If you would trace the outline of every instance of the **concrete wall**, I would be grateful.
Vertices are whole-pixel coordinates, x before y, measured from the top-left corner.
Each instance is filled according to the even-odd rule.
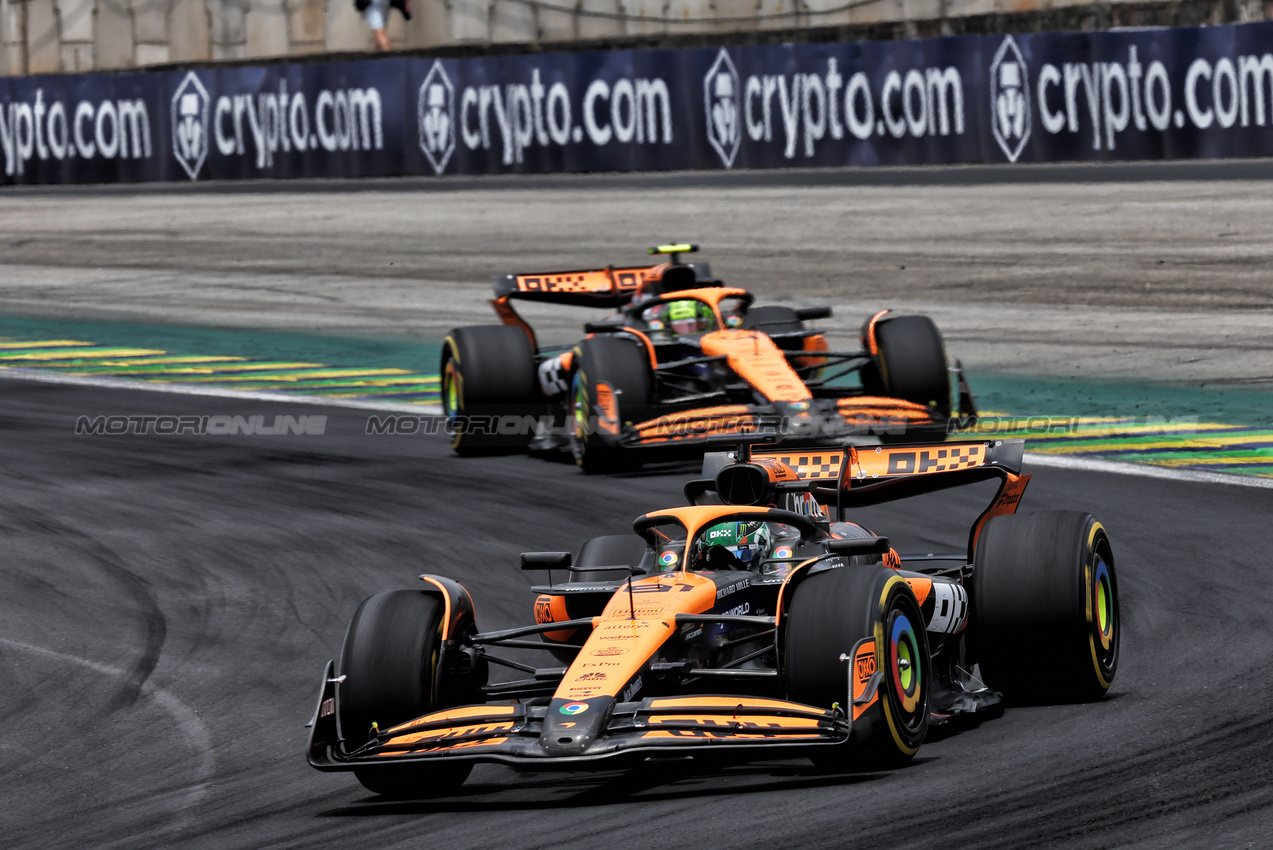
[[[607,46],[770,40],[834,40],[879,39],[961,33],[1103,28],[1112,26],[1213,24],[1273,19],[1273,0],[1144,0],[1127,4],[1094,3],[1090,0],[413,0],[413,20],[408,22],[392,11],[388,33],[396,49],[465,48],[478,52],[490,45],[526,44],[537,50],[589,40]],[[371,33],[350,0],[0,0],[0,76],[135,68],[161,64],[249,60],[371,50]]]

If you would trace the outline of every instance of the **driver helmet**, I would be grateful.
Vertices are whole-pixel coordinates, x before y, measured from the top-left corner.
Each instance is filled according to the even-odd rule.
[[[741,562],[750,566],[758,565],[761,559],[768,553],[771,542],[771,536],[768,524],[762,521],[745,522],[741,521],[730,521],[710,527],[702,534],[700,546],[704,548],[719,545],[727,549]]]
[[[692,299],[679,299],[662,304],[646,312],[661,311],[656,320],[660,321],[675,334],[686,335],[699,333],[710,330],[715,325],[715,318],[712,309],[705,303]]]

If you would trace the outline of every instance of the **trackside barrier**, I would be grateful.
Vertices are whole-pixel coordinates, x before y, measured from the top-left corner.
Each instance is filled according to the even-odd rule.
[[[1253,157],[1273,153],[1273,23],[1201,28],[955,37],[892,42],[568,53],[457,59],[401,58],[201,70],[0,78],[0,161],[4,184],[126,182],[225,179],[663,170]]]

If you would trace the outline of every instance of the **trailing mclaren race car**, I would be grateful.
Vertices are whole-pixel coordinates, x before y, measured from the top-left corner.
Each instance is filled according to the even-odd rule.
[[[504,325],[455,328],[444,341],[440,364],[443,404],[458,453],[515,448],[569,448],[587,473],[639,464],[657,449],[664,455],[687,448],[700,450],[711,436],[768,431],[805,442],[874,434],[889,442],[944,439],[952,413],[951,372],[940,333],[928,317],[878,312],[863,324],[860,351],[830,351],[824,334],[804,323],[831,316],[830,308],[793,309],[781,306],[753,306],[753,295],[714,280],[706,263],[679,263],[678,253],[697,250],[694,245],[671,245],[650,249],[670,259],[653,266],[503,276],[496,278],[494,306]],[[572,346],[540,347],[533,329],[513,308],[515,299],[610,309],[611,316],[585,325],[586,338]],[[970,393],[958,375],[958,413],[964,417],[975,413]],[[524,423],[541,423],[538,432]]]
[[[698,763],[807,757],[826,769],[897,767],[914,756],[931,724],[994,705],[1004,696],[1055,701],[1088,700],[1104,694],[1116,672],[1119,650],[1119,608],[1113,554],[1104,528],[1087,512],[1014,513],[1030,476],[1020,475],[1020,441],[790,451],[737,449],[733,458],[708,454],[709,477],[686,485],[690,506],[648,513],[633,522],[635,534],[594,538],[578,553],[523,553],[522,569],[548,571],[548,585],[535,588],[534,625],[481,633],[470,594],[454,581],[425,574],[422,589],[383,592],[361,602],[349,626],[339,659],[326,665],[308,751],[309,764],[323,771],[351,771],[367,789],[391,796],[443,795],[462,783],[476,763],[489,762],[536,770],[605,768],[664,762]],[[884,538],[844,517],[853,508],[986,479],[999,479],[996,496],[970,529],[966,554],[900,556]],[[510,659],[511,651],[546,649],[558,660],[552,667]],[[491,664],[513,671],[511,680],[490,681]]]

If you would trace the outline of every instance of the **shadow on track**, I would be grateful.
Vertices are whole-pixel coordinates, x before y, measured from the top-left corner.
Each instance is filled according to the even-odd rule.
[[[542,777],[546,774],[523,774],[510,784],[484,783],[466,787],[442,800],[395,800],[380,796],[367,797],[351,805],[316,813],[316,817],[334,818],[454,812],[483,812],[583,808],[595,806],[755,794],[816,788],[847,787],[876,781],[887,773],[820,772],[811,766],[793,764],[744,767],[724,770],[673,774],[665,770],[639,770],[601,775],[559,774],[527,781],[526,777]],[[557,799],[477,799],[502,792],[567,792],[580,787],[577,793]],[[739,785],[736,780],[767,776],[771,778],[754,784]],[[915,759],[916,765],[930,759]]]

